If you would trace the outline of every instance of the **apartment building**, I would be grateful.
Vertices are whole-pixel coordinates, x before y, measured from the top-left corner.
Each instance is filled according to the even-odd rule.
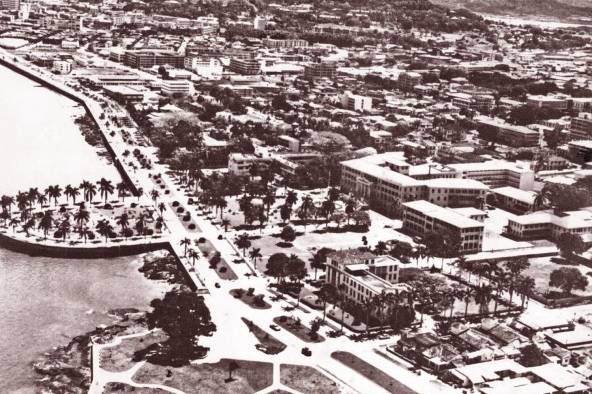
[[[310,80],[318,79],[323,78],[327,78],[331,79],[335,78],[336,72],[336,66],[334,63],[324,62],[319,63],[315,63],[309,64],[304,66],[304,78]]]
[[[404,72],[399,75],[397,84],[399,89],[405,91],[410,92],[414,90],[414,86],[421,84],[422,80],[421,74],[414,72]]]
[[[309,46],[308,41],[300,39],[276,39],[265,38],[263,41],[263,45],[269,48],[278,49],[282,49],[301,48]]]
[[[572,161],[579,164],[583,164],[592,161],[592,140],[577,140],[575,141],[570,141],[568,144],[568,158]]]
[[[461,109],[468,109],[480,112],[481,113],[487,113],[493,108],[495,100],[493,96],[487,95],[473,95],[465,93],[452,93],[448,96],[452,98],[452,104],[457,107]]]
[[[372,98],[370,97],[353,94],[352,92],[346,91],[341,97],[341,103],[344,108],[355,111],[360,112],[366,112],[371,111],[372,107]]]
[[[442,169],[420,166],[411,166],[405,162],[404,152],[389,152],[341,162],[341,185],[344,190],[367,200],[373,208],[392,216],[400,213],[400,204],[409,201],[425,199],[437,205],[458,207],[474,205],[479,198],[484,198],[488,188],[485,184],[477,180],[452,177],[450,171],[442,166]],[[439,178],[440,173],[443,177]]]
[[[157,50],[130,50],[125,51],[124,60],[125,65],[136,68],[149,68],[154,66],[169,65],[178,68],[184,68],[184,56],[171,51]]]
[[[554,214],[552,210],[542,211],[535,212],[527,215],[518,216],[508,219],[507,234],[523,240],[538,239],[550,239],[557,240],[562,233],[566,232],[583,236],[588,234],[592,234],[592,208],[587,208],[577,211],[564,212],[559,216]]]
[[[563,111],[568,109],[568,99],[563,97],[554,96],[536,95],[528,95],[527,98],[527,105],[532,107],[539,108],[554,109]]]
[[[422,236],[431,231],[444,231],[453,233],[457,235],[461,242],[459,251],[463,253],[473,253],[480,252],[482,247],[484,227],[483,223],[462,215],[456,212],[452,209],[442,207],[425,200],[419,200],[403,203],[403,229],[414,234]]]
[[[535,206],[536,192],[522,190],[511,186],[505,186],[493,189],[491,191],[495,197],[495,205],[511,212],[521,214],[534,210]]]
[[[70,73],[72,69],[72,65],[71,62],[63,60],[55,60],[54,62],[53,60],[52,71],[53,71],[60,74],[66,74]]]
[[[236,58],[233,57],[230,62],[229,70],[236,73],[244,75],[256,75],[260,73],[261,66],[258,60],[251,57],[246,59]]]
[[[229,173],[240,176],[247,176],[250,174],[250,170],[252,166],[263,167],[267,167],[272,158],[264,158],[254,155],[250,154],[236,153],[232,153],[228,155],[228,169]]]
[[[193,84],[191,81],[184,79],[167,79],[162,81],[161,90],[163,94],[168,95],[190,95],[193,91]]]
[[[476,119],[477,121],[477,127],[479,131],[487,130],[491,130],[497,133],[498,138],[501,143],[515,147],[530,147],[539,145],[540,137],[540,133],[536,131],[523,126],[517,126],[505,123],[496,119],[485,117],[480,117]]]
[[[592,139],[592,113],[580,112],[577,117],[573,117],[569,127],[570,139]]]
[[[327,255],[326,270],[325,281],[337,287],[344,286],[346,297],[353,301],[361,303],[368,299],[383,293],[395,293],[407,290],[405,285],[398,284],[400,267],[402,263],[396,259],[390,256],[378,256],[369,252],[363,252],[356,249],[350,249],[333,252]]]

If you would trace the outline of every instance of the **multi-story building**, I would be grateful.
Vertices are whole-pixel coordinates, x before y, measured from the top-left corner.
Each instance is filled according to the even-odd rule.
[[[400,204],[409,201],[425,199],[437,205],[457,207],[472,206],[480,199],[484,199],[488,187],[480,181],[456,177],[446,168],[440,169],[422,166],[410,166],[405,160],[403,152],[389,152],[341,162],[341,185],[344,191],[352,193],[361,198],[365,198],[373,208],[392,216],[400,213]]]
[[[424,200],[410,201],[403,204],[403,229],[417,235],[421,236],[433,231],[437,232],[442,231],[450,232],[456,235],[460,241],[459,251],[463,253],[473,253],[480,252],[482,248],[484,225],[480,222],[460,214],[451,209],[442,207]]]
[[[256,16],[254,19],[253,24],[253,28],[256,30],[265,30],[265,29],[267,22],[265,17],[263,16]]]
[[[587,163],[592,161],[592,140],[579,140],[575,141],[570,141],[568,144],[568,156],[570,160],[576,163],[581,164]]]
[[[524,190],[533,190],[535,174],[533,170],[528,166],[510,162],[503,160],[491,160],[483,162],[451,164],[447,166],[456,172],[457,176],[466,179],[473,179],[482,182],[491,188],[496,188],[506,186],[510,186]]]
[[[314,63],[305,65],[304,70],[304,78],[310,80],[322,78],[327,78],[331,79],[335,78],[336,72],[336,66],[334,63],[324,62],[319,63]]]
[[[178,79],[167,79],[162,81],[161,88],[162,93],[166,95],[187,95],[191,94],[193,90],[193,86],[192,82],[188,80]]]
[[[355,111],[362,112],[372,111],[372,98],[355,94],[347,90],[341,97],[341,103],[344,108]]]
[[[527,98],[527,105],[532,107],[539,108],[554,109],[562,111],[568,109],[568,102],[567,98],[562,97],[539,95],[528,95]]]
[[[140,79],[138,75],[127,73],[123,74],[101,74],[90,76],[87,79],[91,84],[98,87],[119,85],[138,86],[145,86],[147,81]]]
[[[592,234],[592,212],[589,207],[578,211],[563,212],[560,216],[554,214],[552,210],[540,211],[525,215],[512,217],[508,219],[507,233],[519,239],[527,240],[532,239],[548,239],[557,240],[561,234],[566,232],[582,236],[588,234]]]
[[[262,167],[267,167],[271,161],[271,158],[264,158],[254,155],[239,153],[232,153],[228,155],[228,169],[229,173],[240,176],[249,176],[250,170],[253,166]]]
[[[592,113],[588,113],[580,112],[577,117],[573,117],[570,124],[569,131],[571,139],[592,139]]]
[[[414,86],[421,84],[422,80],[421,74],[414,72],[404,72],[399,75],[397,84],[398,84],[399,89],[405,91],[410,92],[414,90]]]
[[[0,0],[0,8],[9,10],[14,11],[18,10],[20,5],[20,0]]]
[[[72,65],[69,61],[61,60],[56,60],[53,62],[52,71],[53,71],[60,74],[66,74],[70,73],[72,69]]]
[[[242,59],[233,57],[230,62],[229,70],[236,73],[244,75],[255,75],[260,73],[261,66],[258,60],[251,57],[251,58]]]
[[[476,119],[477,121],[477,128],[482,131],[487,129],[494,131],[497,135],[500,142],[512,146],[530,147],[539,145],[540,137],[540,133],[536,131],[523,126],[517,126],[505,123],[496,119],[485,117],[480,117]]]
[[[452,93],[448,95],[452,98],[452,104],[459,108],[464,109],[469,109],[477,111],[481,113],[486,113],[490,111],[493,107],[495,101],[493,96],[487,95],[473,95],[466,93]]]
[[[131,67],[140,68],[149,68],[154,66],[167,65],[178,68],[184,68],[184,56],[171,51],[155,50],[129,50],[125,52],[124,59],[124,64]]]
[[[378,256],[369,252],[363,252],[356,249],[350,249],[329,253],[327,256],[325,281],[337,287],[344,287],[344,293],[347,298],[353,301],[360,303],[382,293],[396,293],[406,290],[406,286],[397,283],[399,279],[399,273],[401,262],[390,256]]]
[[[262,40],[264,45],[269,48],[279,49],[284,48],[298,48],[307,47],[309,43],[305,40],[299,39],[274,39],[266,38]]]
[[[535,206],[536,193],[532,191],[527,191],[508,186],[497,188],[491,190],[495,197],[495,205],[512,212],[522,214],[534,210]]]

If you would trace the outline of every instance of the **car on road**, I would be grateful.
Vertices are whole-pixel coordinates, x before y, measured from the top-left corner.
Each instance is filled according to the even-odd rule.
[[[307,347],[304,347],[302,350],[302,354],[308,357],[310,357],[312,354],[311,350]]]
[[[272,323],[269,327],[273,330],[276,331],[280,331],[280,329],[277,325],[273,324]]]
[[[217,282],[216,281],[215,286],[216,288],[220,288],[221,287],[219,283]]]

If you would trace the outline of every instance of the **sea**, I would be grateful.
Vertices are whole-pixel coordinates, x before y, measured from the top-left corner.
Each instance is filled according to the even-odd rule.
[[[31,363],[53,347],[67,344],[70,339],[112,321],[106,312],[113,308],[135,307],[148,310],[150,301],[165,292],[165,285],[147,279],[139,272],[142,256],[108,259],[80,260],[33,257],[0,248],[0,394],[34,393],[35,376]],[[82,108],[72,101],[0,65],[0,194],[11,194],[33,187],[43,189],[49,184],[76,185],[83,180],[97,180],[103,177],[117,181],[119,177],[114,167],[84,140],[74,119],[84,113]]]

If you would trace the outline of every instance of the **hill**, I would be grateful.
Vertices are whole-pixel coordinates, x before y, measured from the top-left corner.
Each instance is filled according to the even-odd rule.
[[[526,16],[539,16],[563,19],[572,19],[580,17],[592,17],[592,8],[589,0],[431,0],[435,4],[442,5],[453,9],[458,8],[465,8],[473,12],[506,15]]]

